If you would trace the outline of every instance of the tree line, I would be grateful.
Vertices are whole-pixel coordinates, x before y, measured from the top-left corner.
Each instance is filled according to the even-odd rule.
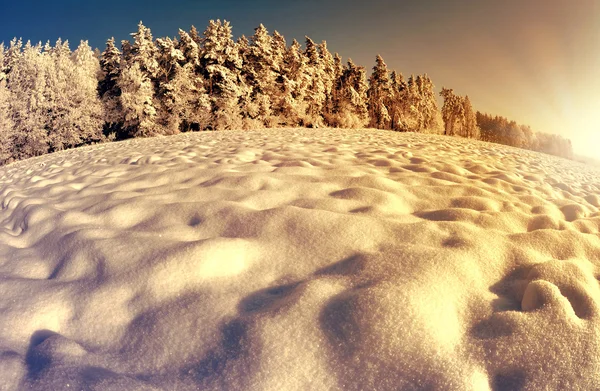
[[[138,137],[175,134],[190,131],[263,128],[268,127],[308,127],[373,128],[452,135],[517,146],[568,157],[572,154],[570,142],[558,136],[532,132],[529,128],[501,118],[474,112],[468,97],[457,96],[451,89],[442,88],[443,106],[439,110],[432,80],[425,74],[404,78],[402,74],[388,69],[382,57],[378,55],[371,74],[368,78],[365,68],[330,52],[325,41],[318,44],[306,36],[304,48],[295,39],[289,46],[283,36],[276,31],[271,35],[263,25],[258,26],[251,37],[242,36],[234,42],[230,23],[211,20],[202,35],[193,26],[189,31],[179,30],[178,38],[153,38],[151,31],[140,22],[132,40],[123,40],[118,48],[113,38],[109,39],[103,52],[94,51],[85,40],[72,52],[67,41],[33,45],[13,38],[8,47],[0,46],[0,164],[88,144]]]

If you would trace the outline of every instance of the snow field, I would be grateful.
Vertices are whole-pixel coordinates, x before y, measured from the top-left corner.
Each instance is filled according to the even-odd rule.
[[[533,152],[457,138],[372,130],[275,129],[262,131],[197,133],[92,146],[28,160],[0,168],[0,389],[296,390],[429,389],[439,390],[564,389],[600,389],[600,174],[581,164]]]

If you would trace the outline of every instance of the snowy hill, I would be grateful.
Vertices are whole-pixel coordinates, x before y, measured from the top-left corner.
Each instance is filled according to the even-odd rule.
[[[0,389],[183,390],[401,390],[600,389],[600,172],[579,163],[524,150],[457,138],[372,130],[278,129],[248,132],[205,132],[92,146],[19,162],[0,169]]]

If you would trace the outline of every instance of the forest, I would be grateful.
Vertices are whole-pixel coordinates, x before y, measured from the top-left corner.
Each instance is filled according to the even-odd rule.
[[[107,40],[105,51],[93,50],[85,40],[72,52],[67,41],[34,45],[15,38],[7,46],[0,44],[0,164],[85,145],[137,137],[147,137],[193,131],[287,127],[377,128],[405,132],[419,132],[472,138],[572,158],[571,141],[556,135],[532,131],[529,127],[504,118],[474,111],[469,96],[458,96],[452,89],[442,88],[443,105],[439,109],[433,81],[425,74],[405,78],[401,73],[389,70],[381,56],[377,56],[371,75],[367,75],[366,69],[329,51],[326,42],[316,43],[307,36],[304,46],[294,40],[289,46],[284,37],[276,31],[271,34],[261,24],[250,38],[243,36],[234,41],[230,22],[211,20],[202,35],[193,27],[188,31],[180,30],[177,37],[153,38],[151,30],[140,22],[131,40],[123,40],[118,47],[113,38]]]

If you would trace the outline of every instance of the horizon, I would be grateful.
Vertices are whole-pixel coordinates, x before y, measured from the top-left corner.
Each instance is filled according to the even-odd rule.
[[[7,45],[14,36],[34,42],[54,42],[59,38],[69,41],[72,49],[82,40],[88,40],[91,46],[103,51],[106,40],[113,36],[117,42],[129,38],[141,19],[152,31],[154,38],[176,35],[179,28],[187,30],[194,24],[201,33],[210,19],[228,20],[232,23],[234,37],[250,36],[261,22],[271,34],[275,29],[286,37],[289,45],[294,38],[304,45],[304,34],[317,42],[326,40],[331,51],[339,53],[345,61],[350,58],[370,72],[377,54],[381,54],[389,68],[405,75],[427,73],[432,79],[438,92],[444,87],[454,89],[459,95],[469,95],[475,110],[504,117],[531,126],[534,131],[558,134],[572,141],[575,154],[599,159],[600,153],[593,147],[600,142],[600,118],[594,113],[600,103],[599,94],[600,80],[595,71],[600,64],[600,49],[595,45],[600,25],[596,22],[600,7],[591,0],[585,0],[574,5],[562,0],[494,3],[465,1],[446,2],[430,0],[418,3],[410,1],[397,4],[386,1],[377,1],[368,5],[345,5],[338,1],[317,2],[311,1],[300,4],[259,1],[253,4],[236,1],[207,1],[197,2],[183,1],[167,4],[154,3],[145,9],[138,0],[122,4],[113,1],[82,4],[67,1],[37,4],[47,8],[32,19],[30,13],[20,12],[21,3],[7,5],[7,13],[15,16],[0,28],[0,40]],[[121,9],[120,13],[110,12],[105,18],[98,9]]]

